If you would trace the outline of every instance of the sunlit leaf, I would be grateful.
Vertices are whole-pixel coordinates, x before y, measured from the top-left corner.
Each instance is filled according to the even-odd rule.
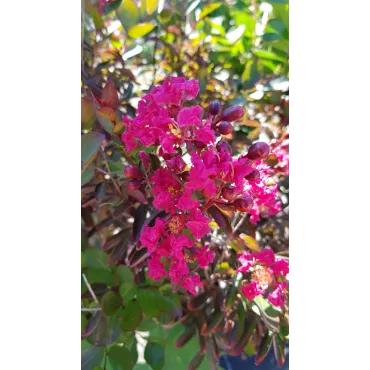
[[[149,15],[153,13],[157,10],[158,6],[159,0],[145,0],[146,7],[146,11]]]
[[[248,248],[254,252],[256,253],[261,252],[261,248],[259,246],[258,242],[252,237],[243,233],[242,232],[239,236],[244,242],[247,248]]]
[[[138,23],[140,15],[139,10],[134,0],[124,0],[122,4],[120,6],[116,11],[117,18],[121,21],[122,25],[126,28],[126,30]]]
[[[155,24],[151,23],[142,23],[131,27],[128,31],[128,35],[132,38],[138,38],[142,37],[146,35],[153,30],[156,26]]]
[[[214,3],[207,5],[203,7],[199,17],[199,19],[202,19],[213,12],[221,6],[222,4],[221,2],[217,2],[215,3]]]

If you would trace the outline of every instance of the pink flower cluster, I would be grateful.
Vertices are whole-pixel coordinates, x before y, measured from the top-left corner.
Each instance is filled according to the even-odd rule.
[[[137,116],[133,119],[123,117],[126,127],[121,139],[127,152],[144,147],[153,147],[153,153],[159,157],[161,166],[153,172],[150,168],[150,159],[144,151],[139,152],[139,158],[148,175],[153,196],[153,206],[168,213],[164,219],[156,219],[154,226],[145,226],[140,238],[141,245],[148,249],[149,259],[148,265],[150,277],[158,281],[163,277],[169,276],[173,284],[196,295],[196,287],[201,285],[199,276],[189,271],[188,262],[197,262],[200,268],[204,268],[214,260],[214,254],[207,245],[199,241],[210,232],[210,218],[204,215],[207,208],[213,205],[223,206],[231,210],[251,213],[252,221],[257,221],[260,213],[274,214],[280,210],[280,204],[276,203],[277,187],[267,185],[268,174],[264,169],[265,163],[262,159],[267,157],[269,149],[264,143],[264,158],[258,156],[262,148],[256,148],[251,159],[246,155],[236,158],[232,157],[231,148],[226,141],[216,141],[215,128],[218,121],[217,114],[208,114],[207,118],[203,118],[204,112],[200,106],[183,107],[186,102],[196,97],[199,91],[198,81],[185,79],[180,77],[172,77],[165,80],[162,86],[156,87],[139,102]],[[234,120],[241,107],[224,112],[224,117]],[[186,150],[188,155],[182,155]]]
[[[289,272],[289,263],[284,259],[277,259],[272,249],[265,249],[259,253],[250,253],[246,252],[238,256],[242,266],[236,271],[244,273],[246,279],[242,287],[242,293],[250,301],[259,295],[265,296],[267,293],[267,299],[275,306],[281,307],[285,305],[287,298],[288,286],[287,275]]]
[[[280,140],[271,140],[270,144],[271,152],[271,156],[275,156],[277,164],[273,168],[276,174],[281,174],[288,176],[289,174],[289,134],[285,134]]]

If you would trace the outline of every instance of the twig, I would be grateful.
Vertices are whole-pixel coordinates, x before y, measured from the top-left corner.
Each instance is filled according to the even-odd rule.
[[[245,213],[241,218],[237,225],[236,225],[234,229],[233,227],[233,233],[237,233],[236,232],[240,227],[243,223],[247,216],[247,213]]]
[[[81,308],[81,311],[84,312],[94,312],[101,311],[101,310],[100,306],[99,308]]]
[[[238,218],[240,214],[240,213],[238,210],[235,214],[231,224],[232,227],[234,227]]]
[[[108,174],[110,177],[119,195],[123,198],[123,195],[120,188],[114,179],[111,173],[106,156],[102,148],[101,150],[106,167]]]
[[[85,275],[86,274],[82,274],[82,276],[87,287],[93,299],[97,305],[99,308],[100,306],[99,302],[89,283]],[[84,310],[83,308],[82,310]]]

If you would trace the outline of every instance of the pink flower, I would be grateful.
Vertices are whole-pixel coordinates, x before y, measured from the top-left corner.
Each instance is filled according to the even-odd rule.
[[[243,265],[237,269],[237,272],[247,272],[252,265],[253,267],[254,262],[252,257],[250,253],[248,252],[244,252],[243,254],[239,254],[238,258],[240,263]]]
[[[183,193],[179,199],[177,203],[177,208],[183,211],[185,211],[193,209],[199,207],[200,202],[196,200],[192,199],[192,193],[189,189],[185,189]]]
[[[242,286],[242,292],[245,297],[250,301],[251,301],[257,296],[264,293],[264,290],[259,289],[257,283],[255,282],[251,282],[246,285]]]
[[[214,174],[215,172],[214,168],[207,168],[199,156],[194,152],[191,155],[191,157],[193,166],[190,170],[189,175],[190,181],[186,184],[186,188],[192,190],[203,190],[207,197],[213,197],[216,193],[216,186],[213,180],[212,180],[207,176]]]
[[[199,84],[197,80],[186,80],[185,78],[181,77],[171,77],[171,83],[174,88],[179,90],[180,91],[185,94],[185,99],[187,100],[191,100],[195,98],[198,95],[199,91]]]
[[[258,253],[252,253],[251,256],[261,263],[265,264],[267,266],[271,266],[274,264],[275,260],[275,256],[274,252],[270,249],[267,248]]]
[[[207,244],[201,249],[197,248],[196,251],[196,258],[198,262],[198,266],[203,269],[213,262],[215,255],[215,253],[214,252],[209,250],[209,245]]]
[[[209,225],[210,219],[206,217],[204,217],[199,209],[194,210],[191,214],[189,218],[191,220],[187,222],[186,225],[191,231],[194,236],[195,239],[200,239],[210,231],[210,229]]]
[[[202,123],[201,119],[203,114],[203,110],[199,105],[187,108],[184,108],[179,112],[177,117],[177,121],[180,127],[193,126],[191,125],[200,126],[202,125]]]
[[[253,167],[248,164],[248,158],[240,158],[233,162],[234,172],[234,179],[235,185],[237,189],[241,189],[243,186],[243,181],[245,176],[246,176],[253,171]]]
[[[205,126],[200,128],[194,132],[194,139],[203,143],[207,145],[215,142],[215,135],[214,130],[213,130],[209,127]]]
[[[278,259],[274,264],[272,267],[273,272],[274,271],[276,278],[278,278],[280,274],[284,277],[289,273],[289,263],[284,259]]]
[[[274,306],[281,307],[285,304],[286,300],[286,296],[285,295],[283,292],[284,289],[285,291],[287,284],[285,283],[279,283],[276,289],[268,295],[268,299]]]
[[[154,226],[152,227],[148,226],[145,226],[143,232],[141,233],[140,240],[143,246],[147,248],[148,248],[149,255],[153,250],[154,250],[157,245],[159,240],[163,234],[165,222],[161,219],[157,218]]]
[[[183,277],[188,275],[189,274],[189,270],[187,265],[183,259],[174,259],[172,262],[169,272],[169,275],[173,283],[179,283]]]
[[[134,136],[132,132],[128,129],[122,134],[121,140],[125,145],[127,153],[128,152],[137,147],[137,142],[134,140]]]
[[[188,291],[194,295],[198,294],[197,293],[195,288],[198,286],[200,289],[202,286],[199,275],[195,274],[194,275],[185,277],[182,281],[181,284],[181,285],[184,289]]]
[[[183,172],[186,166],[186,164],[182,157],[180,156],[176,156],[166,161],[166,164],[169,169],[177,174]]]
[[[148,260],[148,277],[149,277],[155,281],[160,281],[162,278],[167,276],[167,273],[163,265],[160,260],[161,256],[156,254],[152,254],[150,258]]]

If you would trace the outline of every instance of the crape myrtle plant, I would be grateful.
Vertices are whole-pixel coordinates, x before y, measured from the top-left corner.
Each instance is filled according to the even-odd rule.
[[[288,158],[280,143],[255,142],[239,155],[234,155],[224,135],[232,134],[233,123],[245,115],[243,106],[234,105],[224,109],[218,100],[213,101],[206,112],[193,102],[199,92],[198,81],[173,76],[144,95],[138,104],[137,114],[133,119],[116,112],[119,103],[117,91],[111,82],[106,83],[100,98],[92,95],[92,102],[97,119],[92,130],[82,134],[83,174],[82,200],[83,240],[87,245],[83,246],[83,337],[89,344],[83,351],[83,366],[109,363],[112,368],[133,368],[137,360],[136,336],[150,328],[163,331],[149,338],[145,350],[145,360],[154,369],[165,368],[166,329],[180,324],[183,328],[174,345],[181,348],[194,336],[198,342],[197,352],[188,361],[188,369],[196,369],[207,355],[210,368],[216,368],[220,353],[238,355],[245,351],[250,354],[256,352],[256,364],[261,363],[272,346],[279,366],[285,362],[285,338],[288,326],[289,265],[286,259],[259,245],[253,236],[239,231],[246,220],[253,235],[254,225],[262,218],[277,214],[281,209],[275,176],[286,169]],[[116,155],[123,161],[123,172],[118,175],[113,174],[115,162],[108,160]],[[280,159],[283,166],[268,166],[270,156]]]
[[[288,35],[287,5],[283,1],[267,3],[258,1],[132,1],[106,1],[84,0],[82,11],[82,74],[81,126],[82,302],[81,315],[82,369],[218,369],[218,359],[221,354],[253,356],[258,365],[272,350],[279,367],[285,362],[285,344],[289,337],[288,212],[289,206],[289,106],[287,45]]]

